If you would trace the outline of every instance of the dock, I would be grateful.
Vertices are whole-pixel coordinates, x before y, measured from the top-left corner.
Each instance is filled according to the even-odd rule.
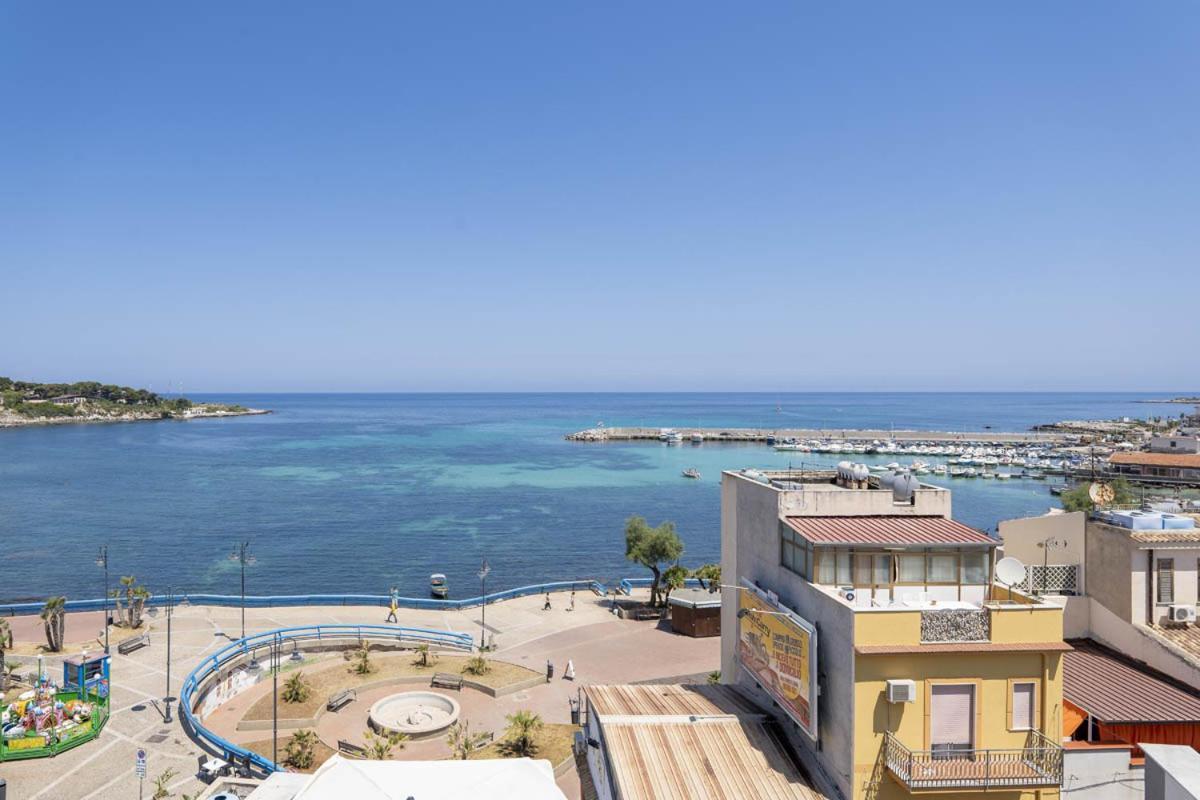
[[[777,441],[786,439],[807,440],[834,440],[858,444],[879,441],[1027,446],[1036,444],[1045,445],[1067,445],[1079,443],[1080,435],[1061,432],[938,431],[908,430],[758,428],[712,428],[679,427],[668,429],[676,431],[687,441],[695,434],[700,434],[706,442],[749,443],[766,443],[770,437]],[[665,428],[654,427],[596,427],[566,435],[566,440],[586,442],[659,440]]]

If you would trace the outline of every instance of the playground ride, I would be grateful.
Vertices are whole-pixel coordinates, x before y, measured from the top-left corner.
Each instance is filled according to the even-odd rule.
[[[90,657],[83,655],[64,660],[62,686],[57,685],[43,671],[37,678],[33,688],[18,695],[17,699],[0,710],[0,762],[14,760],[52,756],[96,738],[107,720],[109,712],[109,657],[103,654]]]

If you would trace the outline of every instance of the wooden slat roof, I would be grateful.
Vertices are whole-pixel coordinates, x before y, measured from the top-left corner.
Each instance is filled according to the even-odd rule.
[[[1200,468],[1200,454],[1132,452],[1126,453],[1114,453],[1109,458],[1109,463],[1116,464],[1141,465],[1190,468]]]
[[[760,722],[727,717],[689,722],[615,722],[603,724],[603,730],[620,797],[624,800],[749,800],[820,800],[821,796],[809,787],[786,755]]]
[[[1200,723],[1200,692],[1190,690],[1171,678],[1090,640],[1074,640],[1070,642],[1073,649],[1064,655],[1063,674],[1063,697],[1104,723]]]
[[[591,712],[601,716],[706,716],[733,715],[762,717],[762,712],[731,688],[719,685],[651,684],[628,684],[624,685],[592,685],[585,688]]]

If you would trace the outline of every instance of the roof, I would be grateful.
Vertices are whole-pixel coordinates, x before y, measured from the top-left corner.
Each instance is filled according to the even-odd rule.
[[[670,594],[669,604],[697,608],[720,608],[722,600],[721,594],[717,592],[710,592],[704,589],[677,589]]]
[[[1200,627],[1192,626],[1156,626],[1152,628],[1143,627],[1139,629],[1148,632],[1151,636],[1167,642],[1171,646],[1182,652],[1183,657],[1195,664],[1200,665]]]
[[[979,545],[995,547],[999,542],[980,531],[949,518],[928,516],[884,516],[880,517],[861,516],[857,517],[785,517],[786,524],[814,545],[911,545],[924,546],[947,545]]]
[[[822,797],[809,787],[785,751],[762,723],[733,717],[697,720],[662,721],[647,723],[634,721],[602,722],[602,729],[614,783],[621,798],[644,800],[675,798],[695,798],[699,800],[741,800],[748,797],[763,800],[805,800]]]
[[[1072,640],[1072,649],[1064,654],[1063,677],[1063,697],[1103,723],[1200,723],[1200,694],[1165,675],[1090,640]]]
[[[762,712],[734,689],[723,685],[653,684],[626,684],[622,685],[594,685],[585,687],[591,712],[603,716],[717,716],[723,715],[762,716]]]
[[[1200,543],[1200,527],[1191,529],[1169,530],[1135,530],[1130,532],[1130,537],[1133,541],[1155,544],[1188,543]]]
[[[418,761],[391,761],[349,760],[335,754],[318,769],[296,793],[288,795],[285,787],[271,784],[280,773],[276,773],[249,797],[255,800],[265,796],[277,800],[403,800],[407,798],[450,797],[470,797],[474,800],[484,800],[519,797],[523,800],[565,800],[565,796],[556,784],[552,767],[548,761],[523,758],[509,759]]]
[[[1109,464],[1127,464],[1172,467],[1200,468],[1200,454],[1132,452],[1115,453],[1109,457]]]

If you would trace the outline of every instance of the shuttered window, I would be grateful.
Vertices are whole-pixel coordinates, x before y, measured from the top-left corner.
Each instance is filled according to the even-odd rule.
[[[1174,560],[1170,558],[1157,559],[1157,602],[1161,604],[1169,604],[1174,602]]]
[[[970,750],[973,746],[974,694],[974,684],[941,684],[931,686],[930,732],[931,738],[931,749],[935,751]]]
[[[1034,723],[1035,715],[1034,705],[1036,693],[1036,684],[1029,682],[1013,683],[1012,694],[1012,720],[1011,729],[1016,730],[1029,730],[1035,727]]]

